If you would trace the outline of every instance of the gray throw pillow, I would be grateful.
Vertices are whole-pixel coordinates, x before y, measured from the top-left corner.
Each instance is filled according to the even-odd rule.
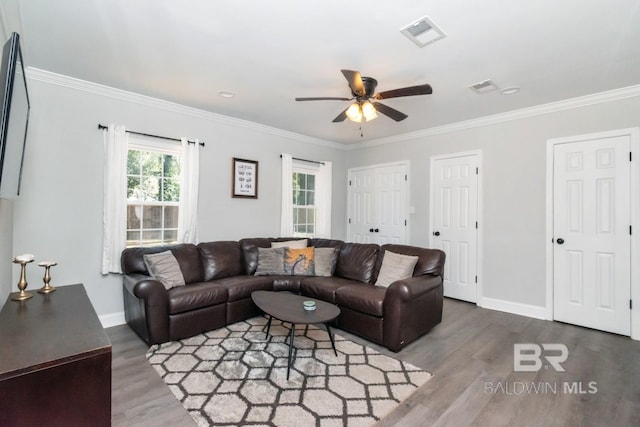
[[[170,250],[167,251],[153,254],[144,254],[143,257],[145,264],[149,273],[152,278],[161,282],[167,290],[176,287],[185,285],[185,281],[177,260]]]
[[[395,281],[412,277],[415,266],[419,258],[418,256],[411,256],[394,253],[395,252],[385,251],[382,264],[378,278],[375,284],[377,286],[387,287]]]
[[[285,275],[285,263],[284,263],[286,248],[283,247],[279,248],[262,248],[258,247],[258,264],[255,275]]]
[[[318,276],[326,276],[324,277],[332,276],[334,272],[336,267],[339,249],[335,248],[321,248],[315,247],[315,275]]]

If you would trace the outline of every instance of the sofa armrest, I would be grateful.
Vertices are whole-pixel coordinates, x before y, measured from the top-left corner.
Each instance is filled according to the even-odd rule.
[[[161,282],[153,279],[149,276],[136,273],[134,274],[129,274],[124,276],[124,285],[130,293],[138,298],[141,298],[147,301],[151,305],[168,305],[168,297],[167,290]]]
[[[422,276],[416,276],[406,279],[395,281],[388,287],[385,299],[385,306],[388,300],[390,302],[395,300],[404,302],[409,301],[431,291],[436,288],[443,285],[441,276],[424,275]]]
[[[149,344],[152,344],[169,341],[169,307],[167,290],[162,283],[148,276],[137,273],[123,275],[123,281],[125,317],[127,322],[138,335]]]
[[[443,293],[443,284],[441,276],[431,275],[421,275],[394,282],[387,288],[384,304],[384,338],[385,346],[393,351],[399,351],[407,344],[428,331],[442,320]]]

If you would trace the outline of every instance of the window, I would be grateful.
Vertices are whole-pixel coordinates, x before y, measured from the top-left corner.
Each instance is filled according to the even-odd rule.
[[[314,237],[316,232],[316,171],[304,170],[294,167],[293,178],[293,235],[303,237]]]
[[[319,162],[311,160],[295,159],[290,154],[284,153],[281,155],[282,161],[282,187],[280,228],[281,236],[291,236],[325,238],[331,238],[331,213],[332,163],[328,161]]]
[[[180,147],[164,147],[159,144],[148,145],[149,143],[140,145],[130,142],[128,151],[127,164],[127,220],[126,241],[127,247],[134,246],[145,246],[178,243],[178,227],[180,184]]]

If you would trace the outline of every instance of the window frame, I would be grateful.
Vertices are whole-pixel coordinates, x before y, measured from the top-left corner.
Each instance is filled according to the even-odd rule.
[[[178,207],[178,219],[180,214],[180,206],[179,195],[177,201],[147,201],[135,199],[129,199],[128,194],[124,195],[127,207],[126,218],[126,230],[127,238],[125,239],[126,247],[142,247],[159,246],[178,243],[178,225],[175,227],[165,227],[165,212],[164,207]],[[182,150],[180,144],[162,140],[158,138],[148,137],[130,134],[127,149],[127,160],[129,155],[130,150],[134,150],[158,154],[176,156],[179,160],[180,168],[182,171]],[[143,228],[143,218],[140,218],[140,227],[136,229],[129,228],[129,208],[132,206],[141,206],[143,210],[147,207],[162,206],[161,228]],[[150,240],[143,240],[143,231],[160,231],[161,239],[152,241]],[[169,241],[165,240],[165,233],[168,231],[174,231],[177,239]],[[128,237],[130,231],[140,231],[139,239],[132,241]],[[127,168],[126,172],[126,179],[130,176]],[[178,173],[178,186],[180,186],[180,177]],[[129,188],[127,180],[127,193]],[[161,179],[165,179],[163,175]]]
[[[293,237],[301,237],[314,238],[317,232],[317,223],[318,207],[317,203],[318,185],[318,180],[319,170],[318,166],[304,162],[296,162],[295,159],[292,165],[292,188],[291,187],[292,206],[292,221]],[[296,172],[297,174],[314,175],[314,186],[313,191],[314,197],[314,201],[313,205],[296,205],[293,201],[293,197],[295,189],[293,186],[295,180],[293,176]],[[304,233],[295,231],[296,226],[301,224],[296,222],[296,209],[300,208],[313,209],[313,233],[308,232]],[[303,223],[307,226],[311,223],[308,222]]]

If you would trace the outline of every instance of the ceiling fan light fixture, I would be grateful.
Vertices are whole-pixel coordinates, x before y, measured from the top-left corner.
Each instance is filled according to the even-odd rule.
[[[361,106],[362,114],[366,120],[367,121],[373,120],[373,119],[377,118],[377,113],[375,108],[372,103],[368,101],[364,101]]]
[[[361,107],[359,103],[352,103],[348,108],[346,112],[347,117],[352,121],[360,123],[361,122],[362,122],[363,117],[363,113]]]

